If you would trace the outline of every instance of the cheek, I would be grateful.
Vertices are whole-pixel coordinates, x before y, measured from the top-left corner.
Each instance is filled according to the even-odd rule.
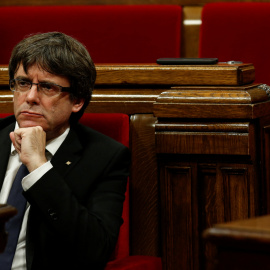
[[[58,110],[56,109],[60,106],[59,101],[59,100],[48,99],[44,99],[40,102],[39,106],[42,110],[44,114],[45,113],[49,115],[49,114],[53,114]]]
[[[20,106],[24,101],[23,97],[21,95],[15,94],[14,94],[13,98],[14,110],[18,108],[18,106]]]
[[[47,114],[48,116],[49,114],[52,119],[53,120],[60,119],[64,119],[70,114],[71,114],[72,107],[69,101],[69,98],[68,100],[64,99],[59,99],[61,100],[56,100],[51,102],[43,103],[41,107],[46,108]]]

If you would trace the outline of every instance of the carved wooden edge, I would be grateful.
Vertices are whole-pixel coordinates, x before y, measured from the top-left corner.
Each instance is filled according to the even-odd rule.
[[[151,85],[155,84],[170,85],[241,85],[251,83],[255,80],[255,70],[253,64],[231,65],[227,64],[205,65],[194,65],[190,66],[186,65],[169,65],[147,64],[101,64],[96,65],[97,75],[96,85]],[[8,85],[8,70],[7,66],[0,66],[0,85]]]
[[[196,103],[227,104],[252,104],[269,100],[269,91],[267,85],[263,84],[250,84],[252,85],[238,86],[239,87],[221,86],[216,87],[210,86],[202,86],[198,87],[186,86],[172,87],[172,90],[164,91],[158,98],[156,103]]]
[[[12,217],[17,214],[17,211],[15,207],[5,204],[0,204],[0,253],[4,251],[5,246],[7,242],[7,234],[5,230],[5,223]]]
[[[195,121],[195,122],[190,121],[186,122],[178,121],[180,122],[173,122],[172,119],[167,120],[167,122],[164,118],[162,122],[156,122],[155,127],[156,131],[167,131],[188,132],[228,132],[243,133],[247,133],[249,132],[250,124],[249,122],[211,122],[207,121],[203,122],[199,122]]]
[[[203,235],[204,240],[212,243],[218,246],[224,246],[222,247],[230,246],[247,249],[261,248],[265,250],[270,250],[270,216],[269,215],[258,217],[226,223],[218,224],[204,231],[202,237]]]
[[[255,119],[269,114],[270,107],[268,86],[259,84],[233,87],[226,86],[216,87],[211,86],[197,87],[187,86],[175,87],[170,90],[161,93],[153,105],[155,116],[159,118],[186,118],[190,119],[195,118],[201,119],[202,118],[237,119]]]

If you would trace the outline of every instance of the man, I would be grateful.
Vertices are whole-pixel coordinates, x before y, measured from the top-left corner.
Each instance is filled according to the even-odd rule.
[[[1,152],[0,175],[0,203],[7,203],[13,180],[21,164],[25,165],[30,173],[22,179],[23,194],[27,203],[21,227],[11,269],[29,270],[56,269],[103,269],[115,246],[122,221],[121,217],[129,163],[129,152],[124,146],[103,135],[77,123],[89,103],[96,76],[95,67],[85,47],[76,40],[62,33],[53,32],[34,35],[22,40],[13,50],[9,65],[10,87],[14,94],[14,116],[3,119],[0,123],[0,142]],[[0,255],[0,269],[2,270],[1,258],[5,253]]]

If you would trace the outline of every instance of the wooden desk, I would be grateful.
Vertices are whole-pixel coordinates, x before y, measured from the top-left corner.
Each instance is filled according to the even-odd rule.
[[[209,266],[208,270],[212,270],[216,269],[221,270],[265,270],[270,269],[270,216],[264,216],[255,218],[227,223],[216,225],[204,232],[204,237],[207,242],[213,244],[216,250],[216,252],[213,258],[209,258]]]
[[[270,138],[270,104],[268,95],[261,85],[252,85],[255,76],[253,65],[248,64],[240,65],[219,64],[211,66],[169,66],[147,65],[97,65],[97,81],[92,100],[86,112],[122,112],[130,115],[130,131],[132,159],[132,167],[130,183],[131,211],[131,255],[145,255],[162,256],[164,270],[187,269],[205,269],[205,257],[212,253],[211,247],[206,249],[201,237],[203,230],[217,223],[264,214],[270,211],[269,187],[270,179],[270,160],[269,156]],[[0,112],[12,111],[12,97],[8,89],[8,80],[7,69],[0,69],[0,84],[2,89]]]

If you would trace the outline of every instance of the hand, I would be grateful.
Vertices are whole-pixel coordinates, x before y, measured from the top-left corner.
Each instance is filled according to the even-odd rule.
[[[20,128],[10,133],[10,138],[16,150],[19,154],[22,163],[26,165],[30,173],[31,172],[42,165],[47,162],[45,154],[46,140],[46,134],[40,126],[35,126],[37,127]]]

